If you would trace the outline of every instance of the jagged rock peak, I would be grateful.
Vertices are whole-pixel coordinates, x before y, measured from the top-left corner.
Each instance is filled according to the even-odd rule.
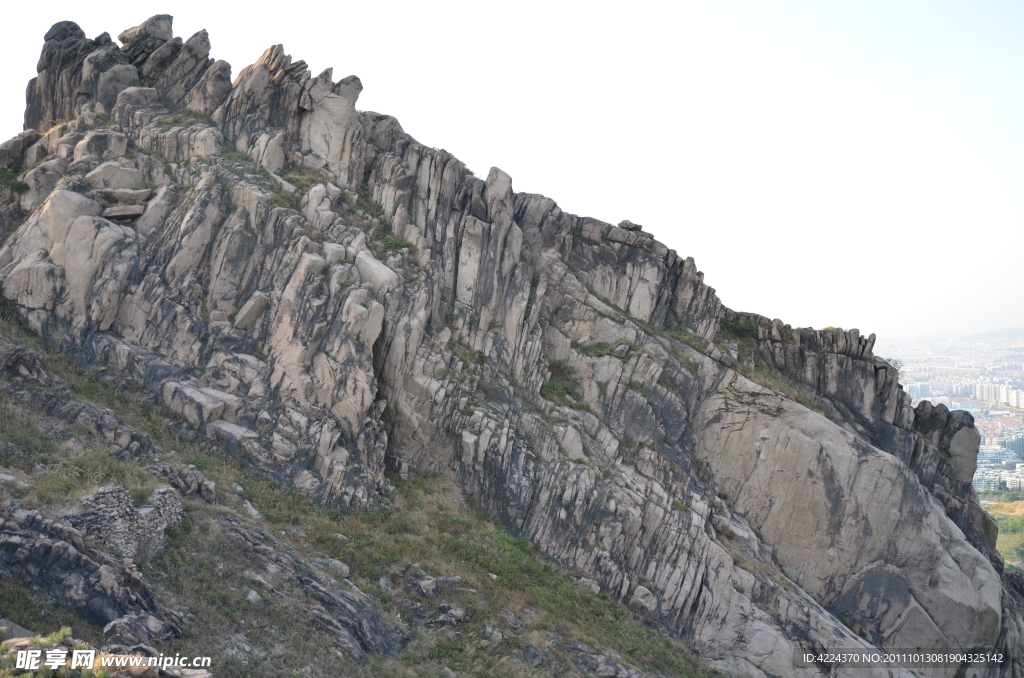
[[[230,91],[230,67],[226,62],[209,59],[210,43],[206,30],[199,31],[186,42],[173,36],[171,15],[158,15],[118,35],[123,44],[119,49],[106,32],[90,41],[78,25],[70,21],[57,22],[47,33],[37,69],[38,76],[28,83],[25,128],[46,131],[59,122],[70,121],[87,107],[99,114],[110,114],[120,91],[139,85],[152,87],[174,108],[185,107],[207,114],[212,113]]]

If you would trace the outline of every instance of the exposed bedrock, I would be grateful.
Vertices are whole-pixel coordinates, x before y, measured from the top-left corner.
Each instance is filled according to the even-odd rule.
[[[725,308],[694,264],[628,221],[619,226],[565,213],[548,197],[514,192],[511,177],[495,167],[480,179],[449,153],[420,145],[390,116],[357,110],[360,80],[312,74],[276,45],[229,83],[229,66],[212,60],[205,31],[185,41],[173,37],[170,17],[160,15],[121,35],[122,48],[107,39],[87,40],[75,24],[63,21],[48,32],[37,77],[29,86],[26,125],[38,131],[5,146],[9,164],[30,167],[20,208],[29,216],[0,251],[2,293],[45,338],[97,369],[126,373],[251,469],[324,503],[342,507],[375,505],[390,472],[438,471],[452,475],[488,513],[667,632],[688,638],[708,662],[733,676],[811,676],[821,671],[795,663],[795,650],[866,647],[999,648],[1009,661],[983,675],[1020,676],[1021,593],[994,550],[995,529],[970,489],[979,438],[970,415],[924,404],[913,410],[891,367],[856,330],[802,330]],[[800,403],[743,377],[746,362],[765,363],[795,383]],[[900,675],[955,676],[955,668],[897,670]]]

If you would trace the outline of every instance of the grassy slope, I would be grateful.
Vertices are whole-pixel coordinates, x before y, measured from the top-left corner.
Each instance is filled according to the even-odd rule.
[[[986,511],[995,518],[1000,527],[997,543],[997,549],[1003,557],[1007,565],[1024,568],[1024,532],[1017,530],[1020,522],[1020,516],[1024,515],[1024,501],[1012,501],[1010,502],[996,502],[982,504]]]
[[[67,381],[77,398],[116,410],[131,427],[148,432],[166,450],[174,450],[217,483],[221,506],[186,499],[188,519],[172,532],[164,551],[141,569],[164,600],[199,619],[169,651],[213,655],[216,676],[298,676],[305,666],[314,667],[306,675],[395,676],[444,676],[446,666],[464,675],[489,677],[547,675],[512,658],[529,644],[543,649],[549,631],[620,654],[624,663],[660,670],[671,676],[710,676],[710,671],[679,641],[663,637],[606,595],[592,596],[524,541],[514,538],[465,501],[453,482],[443,477],[420,477],[397,483],[391,507],[371,512],[330,510],[245,471],[229,459],[198,444],[178,439],[168,424],[168,411],[142,402],[136,395],[114,391],[56,352],[16,322],[0,318],[0,349],[22,343],[47,355],[51,370]],[[378,584],[386,575],[399,585],[405,565],[416,562],[433,575],[461,575],[464,586],[479,592],[455,592],[445,599],[470,613],[470,622],[456,631],[413,628],[411,640],[396,659],[374,658],[360,668],[336,656],[326,635],[311,625],[304,611],[310,603],[293,587],[277,587],[255,607],[244,599],[252,584],[243,572],[252,565],[220,538],[219,516],[246,516],[240,502],[248,498],[264,515],[260,524],[304,556],[329,554],[351,565],[353,583],[378,596],[388,615],[404,612]],[[130,487],[138,500],[147,494],[153,482],[133,463],[114,465],[103,451],[50,440],[35,446],[24,434],[27,418],[9,403],[0,413],[0,440],[12,443],[11,450],[32,447],[27,457],[0,459],[0,467],[33,483],[33,489],[21,492],[21,502],[44,509],[67,502],[113,479]],[[48,633],[68,624],[76,637],[96,641],[101,631],[70,612],[29,596],[13,583],[0,581],[5,615],[37,632]],[[526,628],[497,645],[491,643],[483,624],[493,623],[509,635],[501,614],[510,610],[526,623]],[[31,455],[42,455],[61,472],[31,474]],[[569,669],[573,665],[555,649],[550,652]],[[245,489],[238,497],[229,490],[236,482]]]

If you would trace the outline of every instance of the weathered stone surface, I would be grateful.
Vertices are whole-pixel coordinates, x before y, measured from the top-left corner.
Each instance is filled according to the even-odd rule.
[[[0,503],[0,567],[6,575],[37,593],[49,595],[62,604],[78,608],[88,617],[101,624],[107,624],[128,614],[138,617],[156,640],[166,640],[179,635],[180,616],[156,603],[152,593],[139,576],[97,550],[87,551],[80,532],[70,526],[44,518],[37,512],[20,509],[9,500]]]
[[[21,195],[20,202],[21,210],[27,213],[33,210],[53,191],[67,167],[67,162],[61,159],[55,159],[39,165],[25,174],[22,179],[28,186],[28,190]]]
[[[234,323],[235,328],[245,330],[252,326],[263,313],[267,306],[270,300],[269,296],[262,292],[257,291],[250,298],[239,310]]]
[[[27,150],[37,142],[39,135],[35,129],[29,129],[20,133],[11,139],[0,144],[0,165],[4,165],[8,167],[17,167],[23,165],[23,161]]]
[[[122,53],[128,62],[138,66],[145,62],[150,55],[166,43],[173,39],[173,32],[172,28],[173,18],[169,15],[154,15],[139,25],[121,32],[118,36],[118,40],[123,44]]]
[[[181,521],[184,516],[184,510],[180,501],[170,488],[157,489],[149,499],[146,506],[135,508],[125,488],[116,487],[100,488],[96,495],[88,495],[81,498],[83,511],[70,519],[72,524],[84,534],[95,537],[125,558],[146,561],[158,552],[163,542],[165,529]]]
[[[134,219],[144,214],[145,208],[140,205],[124,205],[104,209],[102,214],[103,218],[107,219],[118,220]]]
[[[102,130],[92,130],[87,133],[74,149],[74,160],[78,161],[87,156],[91,156],[102,161],[124,156],[127,150],[127,137],[121,133]]]
[[[145,181],[144,174],[134,168],[126,167],[115,161],[110,161],[101,164],[87,174],[84,179],[97,189],[123,189],[135,187]]]
[[[126,615],[107,624],[103,630],[104,640],[107,645],[115,644],[123,646],[149,645],[151,641],[149,633],[139,620],[134,615]]]
[[[0,619],[0,640],[7,640],[17,638],[30,638],[36,634],[7,619]]]
[[[481,180],[448,153],[418,144],[390,117],[355,110],[360,81],[313,76],[276,46],[226,86],[226,67],[211,64],[205,32],[184,42],[171,35],[169,18],[156,17],[131,34],[121,52],[85,40],[72,24],[55,27],[61,43],[47,42],[27,114],[35,120],[68,109],[68,134],[101,136],[107,127],[74,105],[63,83],[83,79],[75,54],[93,54],[87,75],[125,63],[139,69],[141,86],[122,89],[110,114],[135,149],[97,165],[103,153],[86,152],[0,252],[0,284],[34,329],[81,361],[130,374],[249,469],[338,508],[374,505],[387,484],[384,472],[447,472],[488,513],[576,573],[585,587],[605,591],[668,632],[686,637],[712,665],[732,676],[813,676],[819,669],[795,665],[793,651],[834,647],[999,647],[1010,659],[999,676],[1012,677],[1021,665],[1022,592],[994,552],[996,530],[969,487],[979,440],[970,415],[924,404],[913,410],[891,366],[873,356],[873,336],[842,330],[801,330],[724,307],[691,258],[681,257],[632,223],[617,226],[564,213],[551,198],[514,192],[510,177],[495,167]],[[295,578],[327,611],[320,623],[348,653],[387,652],[377,633],[365,635],[359,593],[343,604],[326,580]],[[100,205],[77,192],[136,186],[147,180],[157,187],[134,232],[100,218]],[[789,377],[825,416],[744,379],[738,371],[748,359],[763,361]],[[452,609],[432,611],[413,599],[437,593],[438,581],[414,567],[405,581],[409,609],[434,625],[460,624]],[[319,170],[324,178],[289,209],[273,194],[293,190],[272,173],[290,165]],[[234,531],[228,541],[293,572],[294,561],[258,532]],[[627,667],[583,645],[573,649],[577,669],[617,675]],[[153,470],[182,492],[201,492],[202,481],[155,465]],[[229,141],[252,158],[251,173],[219,156]],[[199,96],[211,117],[167,109],[161,92],[179,106]],[[750,357],[735,350],[738,335],[754,345]],[[413,247],[381,239],[381,225]],[[865,636],[854,635],[838,618],[848,618]]]
[[[285,577],[297,584],[311,600],[319,604],[311,610],[314,622],[332,636],[337,647],[357,661],[363,662],[368,652],[392,656],[405,639],[404,632],[381,619],[372,599],[346,580],[341,583],[333,579],[319,575],[309,577],[298,573],[305,569],[289,547],[280,544],[265,532],[231,527],[223,536],[229,545],[250,556],[256,565]]]

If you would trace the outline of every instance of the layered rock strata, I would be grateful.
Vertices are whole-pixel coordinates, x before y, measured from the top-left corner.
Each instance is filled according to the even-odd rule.
[[[130,376],[251,469],[322,502],[341,507],[373,505],[387,485],[385,472],[440,471],[459,479],[466,493],[510,529],[671,633],[687,637],[709,663],[735,676],[796,676],[820,672],[794,662],[794,651],[857,647],[997,648],[1008,660],[983,675],[1021,675],[1022,598],[994,551],[994,532],[969,488],[979,439],[969,415],[909,404],[889,364],[872,357],[872,341],[852,332],[790,331],[780,323],[744,319],[723,306],[694,264],[632,224],[620,227],[565,213],[548,197],[514,192],[510,178],[495,167],[481,180],[449,153],[419,145],[389,116],[356,110],[360,80],[311,74],[276,45],[228,85],[225,67],[209,62],[206,33],[183,42],[172,37],[170,17],[158,16],[122,34],[120,49],[104,36],[89,42],[70,21],[51,28],[29,93],[25,125],[41,134],[12,164],[30,165],[20,207],[31,214],[0,251],[2,291],[37,332],[86,364]],[[822,410],[817,412],[742,376],[735,329],[751,326],[754,357],[793,379]],[[142,210],[106,214],[112,191],[129,191]],[[955,675],[956,669],[896,671],[901,675]],[[297,191],[292,182],[313,176],[309,190]]]
[[[180,635],[181,616],[157,602],[152,592],[136,571],[124,567],[121,563],[98,550],[87,548],[81,532],[68,525],[45,518],[39,512],[22,509],[8,500],[0,503],[0,564],[5,575],[24,585],[36,594],[49,596],[60,604],[80,609],[83,614],[97,623],[104,625],[129,614],[139,619],[153,639],[164,641]]]

